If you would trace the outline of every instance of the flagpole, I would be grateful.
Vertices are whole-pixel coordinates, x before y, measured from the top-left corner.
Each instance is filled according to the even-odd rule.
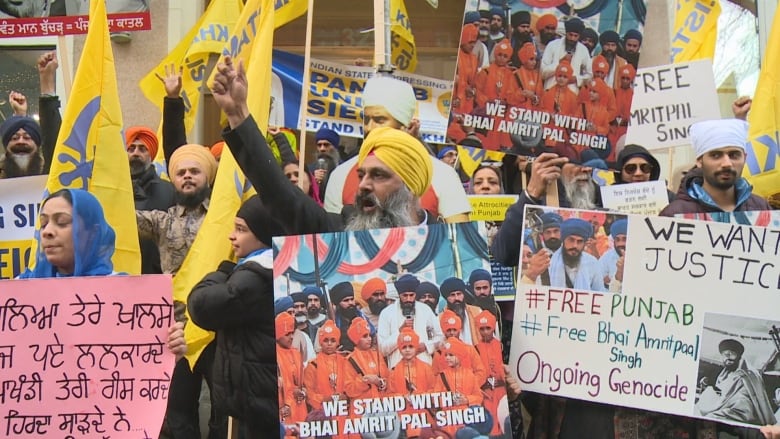
[[[70,52],[67,46],[67,39],[63,34],[58,37],[58,53],[57,55],[58,61],[62,66],[61,70],[65,89],[60,95],[63,101],[67,102],[67,101],[72,89],[72,74],[70,64]]]
[[[390,11],[390,0],[374,0],[374,33],[375,39],[374,62],[378,73],[391,74],[395,70],[392,64],[390,48],[391,36]]]
[[[299,130],[299,144],[298,148],[299,160],[299,174],[307,172],[305,167],[306,121],[306,109],[308,106],[308,100],[310,85],[310,67],[311,51],[312,29],[314,0],[308,0],[307,14],[306,37],[304,52],[304,61],[302,83],[301,104],[299,112],[298,128]],[[298,183],[299,187],[303,189],[304,178],[300,177]],[[312,185],[316,184],[315,180],[310,182]]]

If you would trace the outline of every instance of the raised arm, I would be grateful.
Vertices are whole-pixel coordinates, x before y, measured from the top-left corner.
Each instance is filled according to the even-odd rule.
[[[55,50],[44,54],[39,57],[37,65],[40,82],[39,113],[39,123],[41,127],[42,139],[40,147],[44,160],[44,165],[43,172],[48,174],[50,170],[54,150],[59,132],[62,122],[60,111],[60,101],[56,94],[55,88],[56,78],[56,71],[58,67],[58,63]]]
[[[165,78],[156,73],[156,77],[163,83],[166,93],[164,100],[163,110],[162,141],[164,156],[167,164],[170,158],[178,147],[187,144],[186,132],[184,120],[185,112],[185,107],[183,99],[181,96],[182,82],[183,66],[179,66],[178,72],[173,64],[165,67]]]

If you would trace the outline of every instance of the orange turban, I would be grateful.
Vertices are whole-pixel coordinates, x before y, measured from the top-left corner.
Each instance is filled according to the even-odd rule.
[[[378,291],[382,291],[387,293],[387,287],[385,281],[379,278],[371,278],[362,285],[361,292],[361,296],[364,301],[368,301],[374,292]]]
[[[557,18],[552,14],[545,14],[538,19],[536,23],[537,31],[541,32],[544,28],[549,27],[553,27],[557,28],[558,24]]]
[[[140,140],[146,147],[152,159],[156,157],[158,151],[159,143],[158,139],[155,133],[148,128],[141,126],[134,126],[126,129],[125,133],[126,149],[129,145],[129,144],[136,140]]]
[[[221,156],[225,143],[224,141],[219,141],[214,144],[210,147],[210,151],[216,160],[219,160]]]
[[[282,312],[276,316],[275,321],[276,340],[287,334],[295,330],[295,319],[290,313]]]
[[[494,55],[503,54],[508,57],[511,57],[512,53],[512,47],[508,39],[504,39],[494,46],[493,53],[494,51]]]
[[[317,337],[321,345],[323,343],[323,339],[328,338],[334,338],[338,341],[340,340],[341,334],[340,330],[335,324],[332,320],[327,320],[320,328],[317,333]]]
[[[608,102],[608,97],[610,88],[602,78],[596,78],[591,85],[592,89],[599,94],[599,101],[603,103]]]
[[[440,314],[439,318],[442,331],[445,332],[449,329],[453,328],[458,330],[462,330],[462,322],[459,316],[452,311],[448,309]]]
[[[466,361],[469,357],[469,350],[470,346],[467,345],[456,337],[448,337],[443,346],[443,352],[446,354],[450,353],[454,355],[460,359],[462,363]]]
[[[518,57],[522,63],[526,62],[537,55],[536,49],[533,43],[527,42],[519,49],[518,53]]]
[[[351,324],[347,332],[348,337],[353,343],[357,344],[359,340],[367,334],[370,334],[370,330],[368,324],[365,319],[360,317],[357,317],[353,319]]]
[[[565,74],[570,79],[573,75],[573,69],[570,63],[566,61],[560,61],[555,71],[556,72],[556,76],[558,75]]]
[[[203,168],[203,172],[207,175],[209,184],[213,185],[217,170],[217,164],[216,160],[208,148],[201,145],[193,144],[189,144],[178,147],[172,155],[168,165],[169,175],[173,178],[180,162],[184,160],[192,160],[200,164]]]
[[[488,327],[495,330],[496,320],[495,315],[486,310],[484,310],[476,316],[477,328]]]
[[[620,70],[619,75],[620,73],[620,78],[628,78],[632,81],[633,81],[636,75],[636,71],[632,65],[628,64],[623,67]]]
[[[594,57],[592,61],[592,70],[595,74],[595,72],[601,72],[605,74],[605,75],[609,73],[610,67],[605,57],[601,55],[597,55],[599,56]]]
[[[397,340],[397,344],[399,349],[405,346],[411,345],[416,348],[419,344],[419,335],[411,329],[405,328],[400,333]]]
[[[477,40],[478,34],[478,27],[473,24],[468,24],[463,26],[460,41],[460,45],[464,45]]]

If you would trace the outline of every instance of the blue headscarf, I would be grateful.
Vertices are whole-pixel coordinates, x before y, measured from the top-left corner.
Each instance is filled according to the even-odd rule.
[[[73,214],[72,237],[74,245],[74,273],[70,276],[95,276],[113,274],[113,265],[111,258],[115,250],[115,232],[105,220],[103,210],[98,200],[87,191],[78,189],[67,189],[72,199]],[[33,270],[27,270],[19,276],[20,279],[33,278],[48,278],[62,276],[47,259],[39,243],[36,255],[35,266]]]

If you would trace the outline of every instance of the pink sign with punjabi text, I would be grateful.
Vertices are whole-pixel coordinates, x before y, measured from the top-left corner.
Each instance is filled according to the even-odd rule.
[[[162,424],[175,357],[166,347],[168,328],[173,324],[172,287],[170,275],[123,276],[112,276],[0,281],[0,437],[131,438],[135,439],[156,437]]]

